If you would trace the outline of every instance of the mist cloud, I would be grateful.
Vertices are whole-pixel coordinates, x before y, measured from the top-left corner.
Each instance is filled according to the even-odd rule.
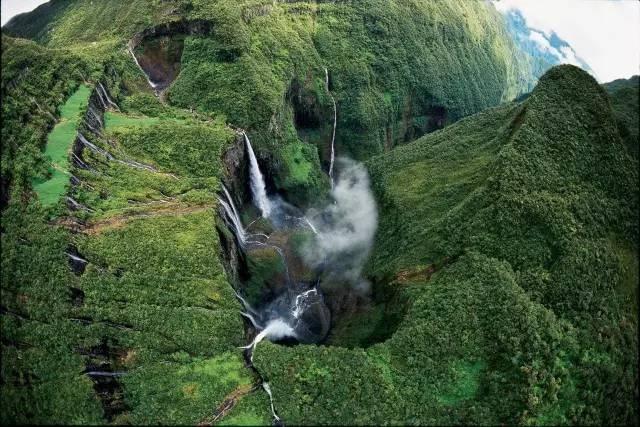
[[[317,231],[316,237],[303,248],[303,256],[305,261],[310,267],[322,270],[325,280],[334,281],[345,281],[357,288],[365,286],[361,274],[372,247],[378,223],[378,214],[374,196],[371,191],[368,173],[363,165],[346,158],[337,159],[340,172],[331,194],[333,202],[320,211],[310,211],[307,215],[313,223]]]

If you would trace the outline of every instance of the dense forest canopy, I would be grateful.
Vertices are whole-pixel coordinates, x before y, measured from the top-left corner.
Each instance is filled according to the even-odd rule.
[[[367,0],[359,1],[52,0],[27,14],[17,16],[2,28],[1,301],[0,305],[2,422],[9,424],[335,424],[346,425],[419,424],[633,424],[638,422],[638,77],[600,85],[585,71],[570,65],[557,66],[527,44],[488,1]]]

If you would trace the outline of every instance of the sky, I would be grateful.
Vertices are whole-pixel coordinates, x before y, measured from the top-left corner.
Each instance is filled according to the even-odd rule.
[[[640,2],[636,0],[497,0],[493,3],[499,11],[505,12],[512,8],[518,9],[526,19],[529,26],[549,35],[554,31],[572,46],[578,56],[584,59],[591,67],[600,81],[605,82],[620,78],[627,78],[640,72]],[[29,11],[46,1],[43,0],[0,0],[2,20],[2,26],[14,15]]]
[[[33,10],[37,6],[46,2],[45,0],[0,0],[1,24],[2,26],[11,19],[15,15]]]
[[[550,36],[553,31],[572,46],[578,56],[582,58],[593,70],[597,79],[603,83],[620,78],[627,78],[635,74],[640,74],[640,3],[636,0],[498,0],[493,3],[499,11],[504,12],[514,8],[520,11],[526,20],[529,27],[536,29]]]

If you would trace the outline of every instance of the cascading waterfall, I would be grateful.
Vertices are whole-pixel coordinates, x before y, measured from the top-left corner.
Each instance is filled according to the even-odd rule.
[[[91,105],[89,105],[89,109],[88,110],[101,127],[103,127],[103,122],[99,114],[95,111],[93,106]]]
[[[150,78],[142,67],[134,53],[133,48],[130,44],[128,47],[129,54],[130,53],[134,60],[136,64],[140,70],[146,78],[149,84],[153,89],[157,96],[158,93],[157,89],[158,85],[159,84],[155,84]]]
[[[225,196],[227,201],[217,198],[222,205],[228,217],[232,223],[236,236],[239,241],[241,247],[245,245],[246,241],[246,233],[239,215],[232,198],[226,187],[222,185]]]
[[[99,87],[102,91],[102,93],[106,99],[106,102],[110,105],[117,109],[119,112],[120,110],[117,104],[111,100],[108,94],[108,93],[104,87],[101,82],[98,82]],[[106,104],[105,107],[106,109]]]
[[[296,337],[295,331],[288,323],[281,319],[277,318],[269,322],[263,330],[259,332],[251,343],[246,346],[240,347],[251,351],[250,361],[253,362],[253,351],[259,342],[261,342],[265,337],[273,341],[289,337]]]
[[[103,95],[98,86],[96,86],[96,93],[98,96],[99,101],[102,106],[103,110],[107,110],[108,108],[108,104],[107,106],[105,99],[104,101]]]
[[[266,191],[266,185],[258,164],[257,159],[251,145],[248,135],[244,131],[243,134],[250,160],[250,181],[253,198],[253,200],[256,206],[261,212],[263,218],[268,218],[271,213],[271,202],[268,197]]]
[[[331,148],[331,155],[330,160],[329,175],[331,182],[332,188],[334,183],[333,174],[333,170],[335,158],[335,139],[337,123],[337,107],[335,99],[329,89],[329,75],[328,70],[325,66],[325,88],[327,92],[331,98],[333,104],[334,116],[332,133]]]
[[[149,170],[147,171],[158,172],[154,167],[131,160],[126,160],[118,159],[108,151],[101,148],[92,143],[85,138],[84,135],[78,132],[77,138],[82,144],[88,148],[93,152],[99,154],[103,156],[109,161],[114,161],[121,164],[138,169]],[[83,162],[74,155],[81,165],[87,165]]]
[[[334,106],[334,122],[331,159],[329,172],[332,186],[331,194],[333,202],[321,211],[310,209],[305,216],[297,207],[288,203],[276,194],[268,196],[265,181],[246,131],[242,133],[248,156],[250,183],[252,202],[260,211],[260,217],[268,219],[268,228],[275,231],[269,235],[248,232],[255,222],[260,229],[266,226],[262,223],[254,221],[244,228],[239,212],[228,189],[224,185],[219,201],[223,208],[227,223],[239,242],[238,249],[250,257],[260,247],[270,247],[276,250],[284,262],[287,276],[274,275],[277,286],[271,287],[255,309],[236,291],[237,296],[243,307],[240,313],[253,328],[255,335],[248,344],[243,347],[248,364],[252,367],[255,348],[265,339],[275,342],[292,339],[303,344],[319,343],[327,336],[331,322],[331,314],[325,302],[319,278],[314,284],[309,283],[308,275],[300,275],[300,262],[304,263],[306,271],[333,283],[338,280],[360,290],[369,285],[359,276],[370,247],[377,223],[377,212],[370,191],[367,170],[357,163],[338,159],[340,173],[334,183],[335,139],[337,116],[335,99],[331,96]],[[288,240],[290,233],[307,227],[313,234],[313,239],[309,241],[310,246],[297,251]],[[275,421],[279,422],[268,383],[263,382],[263,387],[270,397],[272,413]],[[330,95],[328,73],[326,69],[326,90]],[[293,255],[294,261],[286,260]],[[296,277],[308,277],[300,280]]]
[[[87,140],[82,134],[78,132],[77,135],[78,140],[92,151],[103,156],[109,160],[114,160],[114,157],[110,153],[105,150],[98,147],[94,144]]]
[[[270,402],[272,414],[276,422],[280,422],[281,420],[276,413],[273,401],[273,396],[268,382],[263,382],[262,385],[263,388],[267,393],[270,399]]]
[[[297,295],[296,297],[294,309],[292,313],[293,317],[297,319],[301,316],[304,311],[305,307],[305,303],[308,297],[312,294],[317,295],[317,290],[314,288]]]
[[[218,199],[224,210],[229,223],[239,242],[240,249],[244,251],[255,246],[272,248],[277,251],[283,261],[286,275],[286,290],[268,305],[258,310],[253,309],[246,300],[236,293],[245,308],[243,314],[259,332],[252,342],[243,348],[248,349],[252,357],[256,345],[265,338],[275,341],[285,338],[294,338],[302,342],[316,342],[323,339],[328,329],[328,311],[324,303],[322,294],[315,288],[309,289],[307,285],[292,281],[285,252],[280,246],[268,243],[269,236],[262,234],[250,234],[243,225],[239,213],[227,188],[223,185],[224,199]],[[275,228],[291,226],[291,222],[286,222],[286,218],[294,219],[294,224],[308,226],[316,236],[319,232],[306,216],[292,217],[286,213],[294,208],[279,198],[270,199],[266,193],[266,185],[250,141],[245,131],[242,131],[249,159],[250,169],[250,183],[253,203],[260,209],[262,217],[271,219]],[[313,313],[305,317],[305,312],[313,307]],[[256,237],[263,237],[266,241],[258,241]],[[314,316],[320,316],[322,320],[314,319]]]

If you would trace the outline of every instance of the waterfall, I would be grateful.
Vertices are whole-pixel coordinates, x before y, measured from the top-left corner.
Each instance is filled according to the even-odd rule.
[[[240,314],[250,320],[253,325],[256,329],[261,329],[263,328],[261,324],[256,320],[254,316],[248,313],[244,312],[240,312]]]
[[[86,164],[83,160],[74,153],[72,153],[72,157],[74,161],[74,165],[82,169],[89,170],[93,170],[90,166]]]
[[[263,388],[267,393],[270,399],[271,408],[272,414],[277,423],[281,420],[280,419],[277,415],[274,406],[272,393],[268,382],[263,382],[262,385]]]
[[[69,252],[65,252],[66,255],[73,260],[84,264],[86,264],[89,262],[85,259],[80,257],[73,254]]]
[[[116,160],[116,161],[127,166],[135,168],[149,171],[153,172],[157,172],[157,168],[156,170],[153,166],[148,165],[132,160],[118,160],[120,159]]]
[[[105,98],[106,98],[107,103],[115,107],[119,112],[120,110],[117,104],[111,100],[108,94],[108,93],[104,87],[101,82],[98,82],[99,87],[101,88]]]
[[[337,122],[337,107],[335,99],[329,89],[329,75],[328,70],[325,66],[325,88],[327,92],[331,98],[333,105],[334,115],[332,135],[331,146],[331,154],[330,161],[329,176],[331,180],[331,184],[333,188],[333,169],[335,158],[335,138]]]
[[[227,201],[221,200],[223,199],[218,199],[225,211],[227,215],[233,226],[237,239],[239,240],[240,246],[244,246],[246,242],[246,233],[239,215],[232,198],[226,187],[222,185],[225,196]]]
[[[271,341],[282,339],[288,337],[295,337],[295,332],[290,325],[281,319],[277,318],[270,321],[267,325],[261,332],[257,334],[253,341],[248,345],[240,348],[249,349],[251,352],[250,360],[253,361],[253,351],[259,342],[261,342],[264,338],[268,338]]]
[[[114,157],[108,152],[98,147],[94,144],[90,142],[80,133],[78,133],[77,136],[78,140],[84,145],[88,147],[90,150],[94,152],[102,155],[108,159],[109,160],[114,160]]]
[[[132,160],[126,160],[116,159],[112,154],[105,150],[97,146],[86,139],[82,134],[78,132],[77,137],[80,142],[87,147],[93,152],[104,156],[108,160],[117,162],[124,165],[138,169],[141,169],[153,172],[157,172],[157,170],[152,166],[140,163],[136,161]],[[79,162],[81,167],[85,168],[86,164],[79,158],[73,154]]]
[[[98,100],[99,99],[103,109],[106,110],[107,110],[108,106],[105,101],[101,92],[98,86],[96,86],[96,90],[95,91],[98,96]]]
[[[307,299],[310,294],[315,294],[317,293],[316,289],[311,289],[296,296],[295,305],[294,309],[292,313],[295,319],[299,318],[306,308],[305,303]]]
[[[309,219],[305,216],[303,219],[313,232],[314,234],[318,235],[318,232],[315,226],[311,223]]]
[[[66,196],[66,200],[71,210],[82,210],[88,212],[94,212],[94,210],[77,201],[71,197],[70,196]]]
[[[100,125],[102,127],[104,126],[103,122],[100,116],[94,109],[90,104],[88,110],[95,119]]]
[[[244,298],[234,289],[234,292],[236,296],[242,303],[246,311],[255,314],[253,315],[257,314],[256,312]]]
[[[102,135],[102,134],[100,130],[95,128],[89,121],[85,119],[84,122],[84,123],[87,127],[94,135],[98,136]]]
[[[146,78],[149,84],[154,90],[155,91],[157,95],[157,89],[158,85],[152,82],[150,78],[144,70],[138,60],[133,51],[133,49],[131,45],[129,45],[128,49],[136,64],[140,70]]]
[[[263,175],[260,171],[257,159],[251,145],[249,138],[244,131],[243,133],[250,160],[250,173],[251,187],[254,203],[260,210],[263,218],[268,218],[271,212],[271,204],[266,192],[266,186]]]

